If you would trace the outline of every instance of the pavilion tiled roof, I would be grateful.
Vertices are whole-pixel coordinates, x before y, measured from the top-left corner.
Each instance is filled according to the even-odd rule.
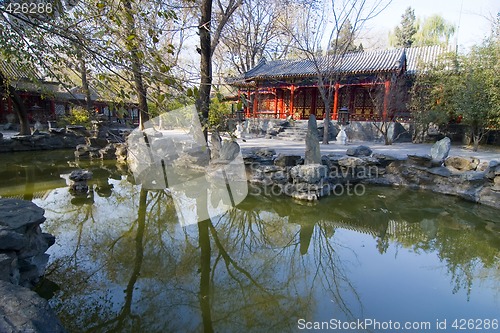
[[[308,59],[300,60],[288,60],[262,61],[255,67],[244,74],[244,79],[265,79],[276,78],[299,77],[307,77],[316,76],[318,72],[336,74],[347,74],[386,73],[401,70],[404,63],[404,50],[394,49],[396,50],[388,50],[368,52],[359,52],[346,54],[342,56],[335,56],[318,58],[316,61]]]
[[[407,70],[406,73],[409,74],[414,74],[421,70],[424,65],[438,62],[445,53],[452,52],[453,50],[449,48],[445,48],[438,45],[430,46],[414,47],[405,49],[406,53]]]
[[[447,51],[439,46],[414,47],[413,48],[384,50],[350,53],[341,56],[333,57],[324,57],[320,58],[315,61],[309,59],[295,60],[279,60],[269,61],[263,60],[256,66],[247,72],[241,77],[232,82],[250,81],[272,79],[300,78],[315,77],[320,72],[327,75],[354,75],[371,74],[394,73],[406,69],[407,74],[413,74],[418,71],[420,63],[427,63],[437,61],[438,57]]]
[[[39,75],[32,65],[26,64],[19,65],[2,59],[0,59],[0,71],[5,77],[9,79],[18,81],[19,80],[39,80],[40,76]]]

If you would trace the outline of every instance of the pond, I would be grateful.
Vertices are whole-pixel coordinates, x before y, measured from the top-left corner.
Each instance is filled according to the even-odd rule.
[[[48,153],[20,153],[0,156],[0,196],[26,198],[45,208],[47,221],[43,225],[44,231],[56,235],[56,243],[48,250],[51,256],[46,278],[60,287],[49,301],[69,332],[294,332],[312,328],[318,331],[367,332],[436,332],[471,331],[498,332],[500,308],[500,211],[443,195],[382,187],[368,187],[362,196],[331,196],[311,205],[300,204],[287,197],[259,195],[250,195],[237,207],[209,221],[183,227],[179,225],[173,200],[165,191],[145,191],[121,168],[110,162],[75,162],[71,152],[61,151]],[[93,190],[86,198],[73,198],[67,187],[69,172],[80,167],[92,170],[95,175],[90,185]]]

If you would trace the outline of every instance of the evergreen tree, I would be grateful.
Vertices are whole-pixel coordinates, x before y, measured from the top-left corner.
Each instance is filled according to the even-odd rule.
[[[346,20],[340,28],[338,34],[338,38],[332,41],[331,49],[332,48],[331,52],[335,54],[339,54],[357,52],[362,52],[364,47],[360,44],[359,48],[354,44],[355,36],[355,32],[353,27],[350,21]]]
[[[390,36],[391,45],[397,47],[404,47],[406,48],[411,47],[415,40],[415,35],[417,31],[416,23],[416,19],[414,11],[410,6],[405,11],[405,12],[401,17],[400,25],[395,28],[393,33]]]

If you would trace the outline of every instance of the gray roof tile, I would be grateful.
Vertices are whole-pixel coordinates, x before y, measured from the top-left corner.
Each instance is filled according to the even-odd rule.
[[[307,59],[297,60],[282,60],[266,61],[265,59],[256,66],[244,74],[241,79],[247,81],[254,80],[315,77],[319,71],[325,74],[333,70],[332,74],[339,75],[348,75],[371,74],[394,72],[401,70],[406,61],[407,73],[414,74],[417,70],[421,62],[427,63],[437,61],[438,57],[448,50],[438,46],[426,46],[413,48],[384,50],[350,53],[343,56],[319,58],[315,61]]]

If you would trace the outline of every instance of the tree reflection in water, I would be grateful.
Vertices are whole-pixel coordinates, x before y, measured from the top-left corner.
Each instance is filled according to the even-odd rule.
[[[66,219],[66,223],[75,223],[77,227],[74,253],[54,260],[50,278],[60,284],[63,291],[53,302],[70,331],[108,332],[113,331],[205,331],[242,329],[246,331],[263,331],[272,326],[276,329],[291,330],[298,318],[311,313],[315,289],[326,287],[344,312],[349,313],[349,306],[343,299],[343,292],[355,293],[342,269],[342,264],[330,239],[334,231],[325,224],[314,228],[313,245],[310,250],[315,254],[310,258],[300,253],[300,241],[298,227],[263,218],[257,210],[232,209],[214,223],[209,220],[184,229],[176,225],[174,203],[165,191],[151,192],[129,186],[132,193],[128,202],[126,197],[117,198],[123,204],[137,206],[137,219],[125,224],[121,218],[95,221],[84,227],[87,215],[80,210],[73,211],[73,222]],[[317,271],[307,272],[312,257]],[[86,254],[87,258],[78,260],[75,256],[78,251]],[[53,224],[64,229],[64,224]],[[101,208],[97,202],[93,209]],[[125,293],[120,296],[120,288]]]
[[[173,200],[166,191],[146,192],[110,165],[89,163],[74,165],[38,162],[33,169],[18,169],[18,165],[31,165],[29,160],[18,161],[12,160],[0,162],[0,188],[7,197],[12,189],[19,189],[12,180],[15,175],[25,192],[11,194],[31,199],[46,210],[45,231],[56,234],[57,244],[51,248],[51,262],[49,278],[60,285],[62,290],[51,300],[68,330],[74,332],[124,332],[275,331],[291,331],[296,329],[297,318],[357,318],[367,312],[365,281],[357,276],[359,250],[343,239],[347,231],[374,241],[368,244],[381,259],[400,251],[437,257],[443,268],[440,279],[449,279],[448,293],[463,294],[464,301],[474,301],[474,290],[489,285],[498,292],[500,277],[500,228],[496,211],[462,202],[455,198],[429,195],[411,191],[384,189],[369,190],[362,198],[335,197],[322,200],[315,206],[301,206],[287,198],[258,196],[248,198],[236,208],[215,219],[183,228],[179,226]],[[95,178],[90,186],[94,190],[87,201],[73,204],[62,177],[76,167],[95,168],[106,172],[94,172]],[[41,196],[31,194],[52,184],[53,188]]]

